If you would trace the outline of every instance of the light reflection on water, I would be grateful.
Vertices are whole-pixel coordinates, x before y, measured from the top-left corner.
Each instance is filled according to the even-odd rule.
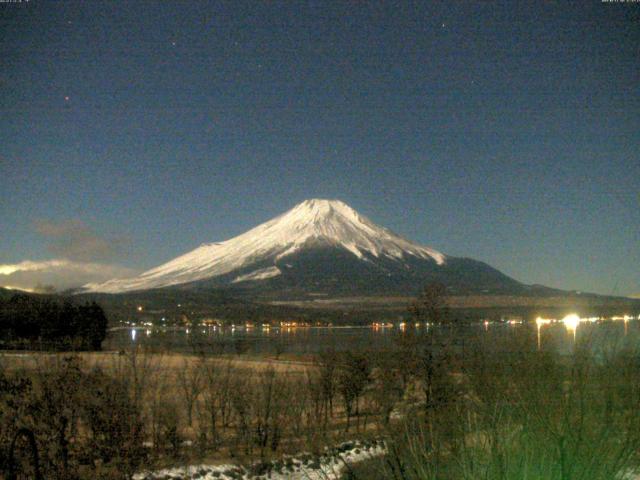
[[[111,350],[119,350],[135,344],[159,350],[180,351],[203,351],[213,353],[243,353],[249,351],[253,353],[269,353],[275,351],[293,353],[315,353],[328,349],[358,351],[373,349],[384,349],[393,346],[396,339],[410,331],[423,332],[428,329],[411,327],[344,326],[340,327],[296,327],[246,328],[242,327],[166,328],[135,327],[110,330],[104,347]],[[511,344],[527,348],[566,354],[571,353],[577,344],[583,343],[595,348],[607,347],[640,346],[640,322],[634,318],[603,321],[595,318],[583,319],[568,316],[563,319],[557,320],[539,318],[534,322],[515,323],[511,322],[497,323],[485,321],[480,323],[455,327],[431,327],[436,334],[445,336],[461,347],[472,349],[475,342],[493,342],[507,348]]]

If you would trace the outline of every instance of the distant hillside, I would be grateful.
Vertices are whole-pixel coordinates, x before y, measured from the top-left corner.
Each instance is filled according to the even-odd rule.
[[[406,315],[408,306],[414,297],[410,295],[400,296],[365,296],[333,297],[325,295],[308,296],[304,299],[284,300],[280,298],[237,296],[237,291],[218,289],[183,289],[174,287],[122,294],[82,294],[77,297],[86,300],[95,300],[104,307],[113,321],[143,319],[156,320],[163,318],[179,323],[184,320],[197,320],[212,318],[232,322],[262,322],[292,320],[315,322],[350,323],[368,323],[383,319],[396,320]],[[533,318],[544,313],[555,315],[576,311],[584,315],[640,314],[640,301],[622,297],[612,297],[545,291],[545,295],[460,295],[447,297],[447,301],[457,318],[471,320],[487,317],[498,318],[505,316],[519,315],[525,318]]]

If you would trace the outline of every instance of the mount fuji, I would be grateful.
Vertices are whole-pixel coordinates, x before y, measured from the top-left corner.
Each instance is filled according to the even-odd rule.
[[[413,294],[427,283],[436,281],[444,284],[452,294],[485,293],[521,293],[529,288],[486,264],[475,260],[450,256],[410,241],[374,223],[341,201],[335,200],[312,199],[304,201],[283,214],[236,237],[222,242],[203,244],[196,249],[135,277],[85,285],[80,291],[84,293],[122,293],[171,287],[193,289],[221,287],[239,291],[259,292],[283,296],[314,295]]]

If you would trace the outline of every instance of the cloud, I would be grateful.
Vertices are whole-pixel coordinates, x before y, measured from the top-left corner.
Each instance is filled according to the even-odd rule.
[[[53,259],[41,260],[25,260],[15,263],[0,264],[0,286],[33,291],[50,291],[54,288],[60,290],[76,287],[93,282],[101,282],[115,278],[129,277],[135,275],[136,271],[117,264],[116,259],[126,257],[129,252],[129,242],[125,237],[100,235],[78,218],[54,221],[40,219],[34,222],[33,228],[43,239],[47,249],[52,255]]]
[[[64,260],[50,260],[46,261],[25,261],[15,264],[8,264],[0,265],[0,275],[11,275],[16,272],[29,272],[53,269],[63,267],[69,264],[71,262]]]
[[[13,264],[0,264],[0,286],[29,290],[45,291],[54,288],[61,290],[80,286],[90,282],[100,282],[115,278],[129,277],[135,274],[134,270],[118,265],[94,262],[82,262],[63,258],[40,261],[27,260]]]
[[[122,255],[126,249],[128,242],[126,238],[117,236],[106,237],[98,234],[82,221],[77,219],[69,219],[56,222],[45,220],[38,220],[34,222],[34,229],[43,236],[48,245],[48,250],[57,257],[83,262],[102,262],[110,260]]]
[[[3,288],[10,290],[17,290],[36,293],[54,293],[58,290],[52,285],[44,285],[38,284],[33,287],[18,287],[14,285],[0,285]]]

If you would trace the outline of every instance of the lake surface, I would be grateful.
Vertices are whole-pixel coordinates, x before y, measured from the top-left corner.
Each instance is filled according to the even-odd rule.
[[[438,336],[445,337],[458,348],[472,350],[480,344],[491,344],[496,348],[505,350],[522,349],[553,351],[563,354],[570,354],[578,344],[587,344],[594,349],[634,347],[640,346],[640,322],[637,317],[612,320],[576,319],[530,322],[488,322],[451,327],[419,327],[408,333],[413,327],[395,325],[390,327],[370,326],[271,328],[220,327],[172,328],[142,327],[119,327],[110,331],[104,345],[107,350],[122,350],[136,345],[159,351],[202,352],[212,354],[235,353],[277,354],[282,353],[311,354],[330,349],[341,351],[383,350],[391,347],[404,335],[429,331]]]

